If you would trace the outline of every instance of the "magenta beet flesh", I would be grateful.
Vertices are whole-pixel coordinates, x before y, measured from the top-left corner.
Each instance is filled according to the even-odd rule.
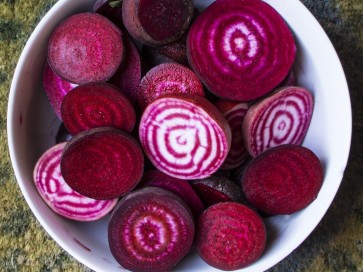
[[[61,143],[53,146],[44,152],[38,160],[34,168],[33,178],[37,189],[40,195],[45,202],[53,211],[62,216],[77,221],[92,221],[97,220],[108,214],[115,206],[117,202],[117,199],[107,200],[98,200],[89,198],[82,195],[71,189],[65,182],[61,174],[60,165],[62,153],[67,143]]]
[[[157,99],[146,108],[141,118],[139,129],[139,136],[141,144],[145,153],[157,169],[171,176],[182,179],[198,179],[207,177],[216,172],[224,161],[229,151],[231,139],[231,133],[229,125],[218,109],[207,100],[199,96],[188,94],[170,94]]]
[[[188,207],[183,200],[173,193],[163,189],[154,187],[149,187],[134,191],[122,198],[112,214],[108,229],[108,238],[111,251],[116,260],[125,268],[135,272],[162,271],[168,271],[178,263],[189,251],[194,239],[194,223]]]
[[[283,144],[301,144],[308,130],[312,116],[314,103],[312,94],[306,88],[290,86],[291,87],[283,87],[277,90],[266,98],[251,106],[244,118],[242,128],[244,141],[247,149],[251,156],[255,157],[262,152],[272,147]]]
[[[80,13],[69,17],[59,24],[50,37],[48,48],[48,53],[49,63],[55,73],[62,78],[70,82],[80,84],[97,81],[106,81],[115,73],[122,61],[124,51],[121,31],[109,20],[104,16],[94,13]]]
[[[262,153],[251,161],[245,170],[242,181],[242,185],[243,191],[248,201],[258,209],[268,214],[290,214],[302,209],[309,205],[317,196],[323,181],[323,173],[322,166],[318,157],[310,149],[297,145],[281,145],[270,149]]]
[[[222,202],[214,205],[208,208],[202,215],[198,223],[196,235],[196,243],[197,251],[200,256],[205,262],[214,267],[223,270],[236,270],[245,267],[254,262],[261,256],[266,244],[266,231],[264,223],[258,214],[246,206],[235,202]]]
[[[103,127],[113,127],[128,132],[132,131],[136,122],[136,114],[134,109],[128,98],[121,93],[118,88],[110,84],[101,82],[94,82],[81,85],[68,92],[66,96],[64,97],[61,108],[61,115],[65,126],[69,132],[73,135],[92,128]]]
[[[112,128],[96,128],[77,134],[67,145],[63,153],[61,163],[61,171],[64,179],[71,188],[80,193],[86,196],[97,199],[112,199],[122,196],[126,194],[136,187],[142,176],[144,167],[144,160],[141,148],[136,140],[128,134],[119,130]]]
[[[274,89],[286,76],[290,70],[294,61],[296,52],[296,46],[291,32],[281,16],[268,4],[260,0],[224,0],[214,2],[203,11],[192,25],[188,33],[187,48],[189,63],[210,91],[221,98],[240,101],[249,101],[261,97]]]

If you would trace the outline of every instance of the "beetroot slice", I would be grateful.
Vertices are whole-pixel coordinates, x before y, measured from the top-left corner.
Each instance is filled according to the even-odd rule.
[[[122,14],[124,25],[133,38],[144,44],[151,45],[160,45],[170,43],[177,40],[185,33],[191,22],[193,15],[194,8],[192,0],[123,0],[122,9]]]
[[[60,165],[62,153],[67,143],[61,143],[53,146],[44,152],[38,160],[34,168],[33,177],[36,187],[40,195],[45,202],[53,211],[62,216],[77,221],[92,221],[100,219],[109,213],[115,206],[117,202],[117,199],[109,200],[97,200],[86,197],[72,190],[65,182],[61,174]]]
[[[80,13],[69,17],[59,24],[53,32],[50,38],[48,48],[48,53],[49,63],[55,73],[62,78],[70,82],[80,84],[97,81],[106,81],[114,74],[120,65],[123,57],[123,44],[122,35],[120,29],[104,16],[94,13]]]
[[[244,143],[242,129],[243,120],[246,114],[249,107],[247,103],[232,102],[225,100],[219,99],[215,104],[221,111],[228,122],[231,128],[232,134],[232,141],[230,150],[228,155],[225,161],[221,167],[223,170],[233,169],[239,166],[245,162],[249,155]]]
[[[192,185],[194,189],[207,207],[220,202],[226,202],[230,201],[241,202],[243,201],[241,188],[237,184],[225,177],[217,175],[213,175],[213,176],[206,178],[192,181]]]
[[[203,86],[196,74],[188,68],[182,65],[175,63],[163,63],[153,68],[143,77],[139,86],[138,93],[138,103],[141,109],[145,109],[147,105],[154,101],[158,97],[165,94],[180,93],[189,93],[201,96],[204,96],[204,91]]]
[[[170,191],[174,193],[184,200],[189,207],[192,213],[195,220],[197,220],[202,212],[205,210],[205,206],[188,181],[175,178],[165,174],[158,170],[153,170],[145,173],[140,183],[141,186],[152,186],[162,188]]]
[[[103,127],[114,127],[129,132],[133,131],[136,121],[136,114],[134,109],[128,98],[121,93],[118,88],[110,84],[99,82],[94,82],[81,85],[68,92],[66,96],[64,97],[61,108],[61,115],[65,126],[69,132],[73,135],[92,128]]]
[[[317,196],[323,181],[323,170],[319,158],[309,149],[305,147],[297,145],[280,145],[264,152],[252,160],[245,170],[242,181],[242,185],[243,191],[248,201],[257,208],[268,214],[290,214],[302,209],[309,205]]]
[[[47,60],[44,67],[42,81],[44,90],[46,93],[51,106],[55,113],[58,118],[61,119],[61,104],[64,97],[70,90],[77,86],[77,85],[64,80],[57,75],[50,67]]]
[[[294,61],[296,52],[296,46],[291,32],[281,16],[268,4],[259,0],[225,0],[214,2],[203,11],[192,25],[188,33],[187,48],[189,63],[209,90],[217,96],[230,100],[249,101],[261,97],[275,88],[286,76],[290,70]]]
[[[244,205],[234,202],[222,202],[214,205],[207,209],[202,215],[199,220],[196,235],[196,243],[197,251],[200,256],[205,262],[214,267],[223,270],[236,270],[248,266],[257,260],[262,254],[266,244],[266,231],[264,223],[258,214]]]
[[[244,141],[249,154],[254,157],[266,150],[272,147],[283,144],[301,144],[308,130],[312,116],[314,103],[312,94],[306,88],[291,86],[278,89],[268,97],[250,107],[243,121],[242,129]]]
[[[63,153],[61,163],[61,171],[64,179],[71,188],[83,195],[97,199],[113,199],[124,195],[134,189],[141,179],[143,173],[144,165],[143,153],[137,141],[128,134],[117,129],[105,127],[93,129],[77,134],[67,145]]]
[[[171,176],[182,179],[199,179],[207,177],[216,172],[224,161],[229,151],[231,139],[231,132],[228,123],[218,109],[207,100],[202,97],[190,94],[170,94],[157,99],[146,108],[141,118],[139,129],[139,138],[144,151],[156,168],[165,173]]]
[[[134,191],[122,198],[112,214],[108,229],[108,235],[109,245],[112,253],[115,258],[123,267],[132,271],[168,271],[178,263],[188,252],[193,242],[194,236],[194,223],[188,207],[183,200],[176,195],[164,189],[153,187],[146,188]]]

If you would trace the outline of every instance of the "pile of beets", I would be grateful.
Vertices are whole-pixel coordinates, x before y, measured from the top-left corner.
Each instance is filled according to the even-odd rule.
[[[243,268],[254,262],[263,254],[267,238],[263,216],[293,213],[306,207],[316,198],[323,182],[323,171],[320,161],[314,153],[301,145],[310,124],[314,105],[312,93],[307,89],[297,86],[293,68],[297,48],[291,31],[281,16],[268,4],[259,0],[217,0],[202,11],[198,11],[191,0],[134,0],[112,1],[100,0],[95,3],[93,12],[78,13],[67,18],[56,27],[49,40],[47,59],[43,74],[43,86],[55,113],[62,121],[55,146],[50,147],[39,159],[34,168],[34,180],[41,197],[57,213],[72,220],[85,221],[96,220],[111,213],[108,228],[109,247],[114,257],[124,268],[134,271],[169,271],[194,247],[205,262],[218,269],[233,270]]]

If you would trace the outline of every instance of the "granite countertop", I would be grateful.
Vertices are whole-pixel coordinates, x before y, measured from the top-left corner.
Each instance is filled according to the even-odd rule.
[[[348,163],[341,186],[329,210],[317,227],[311,234],[295,251],[268,271],[363,271],[363,85],[363,0],[303,0],[302,1],[318,20],[330,38],[342,63],[348,82],[351,98],[353,113],[353,131],[351,151]],[[8,97],[11,81],[17,61],[24,46],[35,26],[56,1],[36,0],[0,0],[0,152],[1,156],[0,171],[0,271],[90,271],[58,246],[43,229],[28,207],[16,182],[11,166],[8,152],[6,130],[6,114]]]

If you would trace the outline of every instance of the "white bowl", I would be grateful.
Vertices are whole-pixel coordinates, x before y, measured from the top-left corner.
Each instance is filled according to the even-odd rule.
[[[313,150],[322,161],[325,173],[323,186],[316,200],[305,209],[290,216],[274,216],[267,219],[268,233],[268,243],[262,258],[242,271],[263,271],[273,266],[284,258],[303,242],[321,220],[331,203],[340,185],[349,154],[351,135],[351,108],[348,88],[342,67],[335,51],[326,34],[308,10],[297,0],[282,1],[278,0],[267,0],[284,18],[294,32],[298,47],[298,52],[295,69],[298,79],[298,84],[311,90],[315,98],[315,107],[311,125],[303,145]],[[95,0],[60,0],[46,15],[33,32],[20,57],[14,76],[10,91],[8,109],[8,141],[11,158],[15,174],[22,192],[31,209],[41,224],[57,243],[78,260],[95,271],[120,271],[120,266],[111,255],[107,240],[107,218],[94,223],[80,223],[65,219],[52,212],[39,196],[32,180],[32,172],[36,161],[43,152],[55,143],[54,137],[60,123],[51,109],[41,85],[42,67],[46,57],[47,42],[51,32],[58,23],[69,15],[91,9]],[[216,270],[202,261],[193,251],[176,267],[177,271],[212,271]],[[196,0],[196,6],[202,8],[214,1]]]

